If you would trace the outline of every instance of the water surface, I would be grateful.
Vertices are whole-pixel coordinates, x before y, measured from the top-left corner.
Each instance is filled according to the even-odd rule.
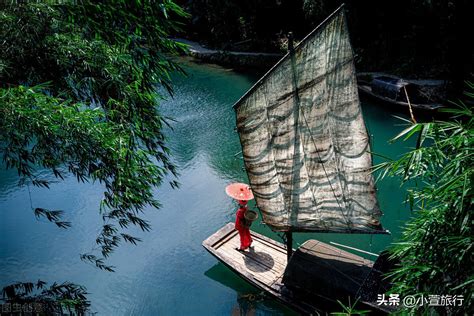
[[[98,208],[103,189],[97,184],[78,184],[73,176],[64,181],[53,184],[50,190],[32,187],[19,186],[16,171],[0,170],[0,286],[19,281],[34,281],[39,279],[50,282],[69,281],[87,286],[93,310],[100,315],[227,315],[236,314],[243,309],[254,309],[257,315],[293,315],[291,310],[270,299],[263,298],[250,302],[247,295],[259,292],[221,264],[201,247],[201,242],[229,221],[233,221],[234,205],[224,192],[224,187],[232,181],[247,181],[242,161],[238,153],[241,149],[235,128],[235,119],[232,105],[253,83],[257,78],[210,65],[201,65],[185,62],[189,77],[178,77],[175,82],[176,92],[174,98],[164,102],[159,106],[162,113],[175,119],[173,131],[168,131],[169,143],[180,171],[181,188],[174,190],[165,185],[155,191],[163,206],[160,210],[148,209],[145,218],[151,222],[153,229],[150,233],[133,232],[144,241],[137,246],[122,245],[111,257],[108,263],[116,266],[116,273],[103,272],[79,260],[79,253],[90,252],[101,226]],[[377,253],[386,248],[400,233],[399,226],[410,216],[403,203],[404,193],[396,180],[391,179],[378,183],[378,196],[381,207],[385,214],[381,223],[393,234],[377,236],[322,234],[295,234],[295,246],[310,238],[317,238],[325,242],[333,241]],[[392,112],[364,101],[363,108],[367,126],[372,137],[373,151],[395,158],[406,149],[403,144],[389,145],[387,141],[402,129]],[[60,230],[50,223],[36,221],[30,206],[66,210],[66,220],[72,221],[73,225],[69,230]],[[263,225],[254,224],[253,229],[277,240],[280,238]],[[49,174],[44,173],[45,177],[53,179]]]

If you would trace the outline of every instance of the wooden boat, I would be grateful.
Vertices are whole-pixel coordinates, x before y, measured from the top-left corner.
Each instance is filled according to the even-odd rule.
[[[433,111],[443,107],[439,102],[436,102],[437,97],[432,97],[433,92],[442,89],[444,82],[439,80],[423,81],[419,80],[411,81],[402,79],[393,75],[373,73],[362,73],[358,75],[358,88],[360,93],[383,103],[398,107],[409,107],[407,96],[410,101],[411,107],[416,110]]]
[[[340,299],[346,301],[349,296],[376,308],[377,294],[385,293],[387,285],[381,281],[382,270],[373,268],[385,266],[385,256],[381,256],[375,263],[336,247],[314,240],[308,241],[294,252],[292,232],[387,234],[380,222],[381,212],[376,198],[368,136],[363,119],[358,96],[352,49],[350,45],[344,10],[342,5],[294,48],[290,42],[288,53],[246,93],[234,105],[243,158],[250,183],[263,222],[273,230],[285,233],[285,245],[252,231],[253,249],[242,252],[235,249],[239,246],[239,236],[232,223],[227,224],[203,242],[204,248],[248,282],[304,314],[318,314],[319,309],[326,304]]]
[[[320,308],[337,308],[336,299],[337,295],[342,298],[345,293],[337,293],[332,283],[337,283],[345,285],[347,292],[354,296],[363,294],[365,299],[360,302],[377,309],[382,309],[370,297],[374,290],[384,294],[386,285],[382,280],[379,272],[374,278],[370,276],[374,262],[320,241],[310,240],[306,242],[292,254],[289,266],[287,262],[287,250],[286,245],[252,231],[253,245],[250,251],[241,252],[234,249],[240,244],[238,233],[234,228],[234,223],[228,223],[203,242],[204,248],[242,278],[267,294],[303,314],[310,315],[316,315],[324,313]],[[373,285],[374,280],[379,286],[363,293],[357,293],[361,289]],[[319,289],[310,291],[305,290],[316,284]],[[329,278],[323,274],[333,270]],[[386,308],[382,311],[391,312],[391,308]],[[321,269],[321,264],[326,266]]]

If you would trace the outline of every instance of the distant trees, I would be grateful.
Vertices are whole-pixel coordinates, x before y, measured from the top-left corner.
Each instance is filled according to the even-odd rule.
[[[359,70],[387,71],[415,77],[437,77],[450,80],[453,96],[461,94],[464,87],[464,83],[474,71],[474,53],[465,36],[467,30],[472,29],[471,12],[468,0],[447,1],[443,0],[423,1],[408,0],[392,1],[380,1],[374,0],[362,1],[348,0],[344,1],[310,0],[304,0],[305,13],[307,17],[307,21],[314,26],[339,5],[345,1],[348,12],[348,19],[352,42],[357,55],[357,61]]]
[[[460,94],[464,82],[473,70],[474,53],[465,34],[472,27],[468,0],[450,1],[439,0],[427,1],[404,0],[398,1],[385,1],[369,0],[365,1],[345,0],[334,1],[324,0],[244,0],[240,1],[228,0],[181,0],[192,17],[186,27],[187,35],[194,36],[200,40],[221,48],[267,50],[279,50],[282,46],[280,41],[289,31],[293,31],[297,39],[304,36],[344,2],[348,13],[349,28],[359,70],[370,71],[386,71],[414,77],[439,77],[451,80],[457,90],[455,96]]]
[[[278,39],[287,35],[279,32],[291,30],[295,31],[294,26],[299,24],[295,19],[303,17],[302,4],[300,0],[294,1],[282,0],[242,0],[238,1],[230,0],[178,0],[192,17],[187,22],[184,36],[190,36],[217,48],[242,50],[249,49],[264,51],[280,50]]]
[[[0,155],[7,168],[17,169],[21,180],[39,186],[48,187],[48,182],[35,172],[39,168],[48,170],[61,180],[65,174],[72,174],[80,181],[98,181],[104,185],[104,197],[99,207],[103,228],[96,240],[100,253],[83,254],[81,258],[109,271],[114,270],[103,261],[121,242],[135,243],[140,240],[126,233],[128,226],[133,225],[149,231],[150,225],[139,216],[148,205],[157,208],[161,205],[153,196],[153,188],[161,184],[167,174],[177,175],[162,130],[167,121],[159,112],[157,87],[162,86],[172,93],[170,73],[182,70],[168,56],[185,48],[166,37],[177,30],[176,18],[186,16],[182,9],[170,0],[152,1],[109,1],[97,2],[75,2],[63,1],[58,4],[2,1],[0,8]],[[71,224],[61,220],[61,211],[38,208],[34,211],[36,216],[43,216],[60,227],[66,227]],[[172,180],[170,185],[177,186],[176,180]]]

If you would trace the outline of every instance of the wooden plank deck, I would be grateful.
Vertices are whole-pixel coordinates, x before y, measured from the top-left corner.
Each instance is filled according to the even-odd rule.
[[[286,247],[282,244],[255,232],[251,231],[253,249],[247,250],[243,252],[236,250],[240,245],[240,241],[238,233],[234,228],[234,223],[229,223],[201,243],[203,247],[241,277],[256,287],[270,294],[274,297],[298,311],[309,315],[314,311],[314,307],[308,306],[302,302],[296,302],[282,291],[283,286],[282,281],[283,276],[287,263],[287,258]]]
[[[253,243],[252,242],[253,249],[242,251],[235,250],[240,246],[240,241],[238,233],[234,228],[234,223],[229,223],[222,228],[203,242],[203,247],[220,260],[254,284],[258,284],[265,290],[279,290],[279,281],[282,277],[287,264],[286,251],[284,245],[270,239],[255,232],[251,232]]]
[[[327,290],[322,288],[323,292],[316,294],[317,300],[300,297],[295,297],[294,293],[283,285],[283,279],[287,263],[287,255],[285,245],[255,232],[251,231],[253,248],[244,252],[236,250],[240,245],[240,239],[238,233],[234,228],[234,223],[229,223],[202,242],[203,247],[228,267],[249,283],[271,295],[302,314],[311,315],[318,315],[321,307],[328,303],[332,304],[336,298],[327,297]],[[290,264],[300,265],[300,273],[311,270],[318,275],[324,276],[330,273],[335,279],[325,285],[331,287],[332,283],[349,282],[339,276],[349,274],[356,278],[358,270],[371,268],[374,263],[354,254],[322,242],[314,240],[309,240],[294,253]],[[317,280],[314,276],[308,275],[308,277]],[[329,281],[333,278],[326,277]],[[304,283],[309,281],[299,280]],[[315,264],[318,260],[320,264]],[[349,276],[349,281],[353,280]],[[364,281],[358,279],[357,282]]]

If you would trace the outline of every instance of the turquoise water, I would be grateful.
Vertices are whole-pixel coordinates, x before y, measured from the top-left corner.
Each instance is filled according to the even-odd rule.
[[[256,315],[293,315],[292,311],[266,297],[249,303],[246,295],[257,291],[224,266],[202,248],[201,242],[226,223],[233,220],[234,205],[224,192],[225,185],[234,181],[246,181],[243,163],[237,154],[240,149],[232,104],[258,79],[215,66],[194,64],[184,61],[189,77],[178,77],[175,82],[176,92],[174,98],[160,104],[161,113],[176,118],[173,131],[168,131],[170,145],[181,174],[179,179],[181,187],[175,190],[165,185],[155,191],[163,206],[160,210],[149,209],[144,217],[151,222],[153,229],[150,233],[134,232],[144,241],[137,246],[123,245],[111,257],[108,263],[116,266],[116,273],[103,272],[81,261],[78,254],[92,250],[101,222],[98,209],[102,191],[99,184],[78,184],[73,176],[54,184],[48,189],[31,187],[31,204],[27,186],[19,186],[16,171],[0,170],[0,286],[19,281],[34,281],[38,279],[50,282],[69,281],[87,286],[93,310],[100,315],[238,315],[241,309],[254,310]],[[382,251],[400,234],[400,225],[411,215],[403,203],[404,193],[395,179],[378,182],[378,196],[381,207],[385,214],[382,220],[384,227],[393,233],[389,236],[338,235],[332,234],[295,234],[295,245],[311,238],[337,242],[374,252]],[[394,158],[407,149],[404,144],[389,145],[387,141],[402,129],[392,112],[364,101],[363,106],[364,114],[372,139],[373,151]],[[64,219],[72,221],[73,225],[69,230],[60,230],[50,223],[36,221],[30,205],[67,211]],[[278,236],[262,225],[254,225],[252,229],[278,240]],[[44,176],[54,181],[52,176],[43,172]]]

